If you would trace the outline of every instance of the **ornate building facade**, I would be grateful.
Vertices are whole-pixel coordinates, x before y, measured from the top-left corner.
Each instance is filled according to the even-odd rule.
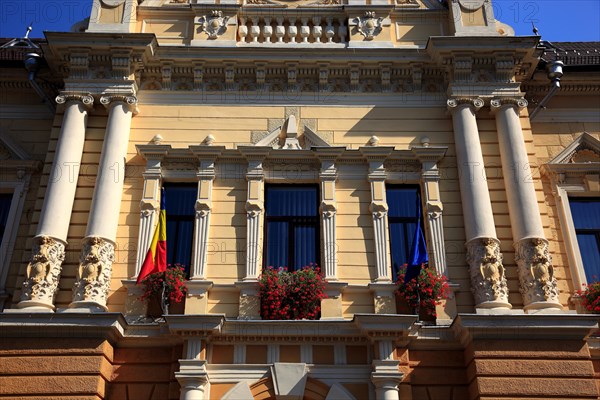
[[[0,229],[0,397],[40,399],[346,399],[350,400],[546,398],[591,399],[600,396],[600,350],[597,315],[584,313],[577,292],[600,274],[600,43],[546,43],[536,36],[518,37],[510,27],[495,19],[491,0],[243,0],[94,0],[91,17],[68,32],[46,32],[45,41],[22,40],[0,48]],[[258,278],[266,265],[300,267],[310,261],[320,265],[328,286],[319,321],[261,321]],[[135,282],[158,220],[161,187],[167,194],[169,261],[187,265],[189,291],[183,313],[150,319]],[[395,295],[397,266],[405,263],[415,215],[422,215],[430,267],[449,278],[451,294],[437,309],[437,322],[423,325],[416,316],[398,313]],[[418,212],[405,206],[419,198]]]

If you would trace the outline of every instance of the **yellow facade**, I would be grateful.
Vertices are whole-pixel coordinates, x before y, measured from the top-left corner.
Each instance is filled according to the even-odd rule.
[[[597,315],[585,313],[578,291],[592,281],[578,244],[569,203],[578,198],[600,199],[600,78],[597,61],[577,48],[578,56],[559,54],[565,62],[560,91],[544,100],[552,84],[544,68],[555,66],[537,37],[516,37],[510,27],[494,19],[491,2],[353,1],[260,1],[234,2],[95,0],[89,23],[83,32],[50,33],[25,50],[8,46],[1,49],[2,60],[19,61],[29,52],[43,54],[44,62],[30,79],[12,63],[2,64],[0,111],[0,194],[11,194],[0,251],[0,397],[44,399],[338,399],[361,400],[598,398],[600,358]],[[266,261],[266,187],[275,184],[318,184],[320,257],[328,298],[321,301],[320,320],[261,321],[258,279]],[[154,319],[135,282],[157,222],[161,186],[184,183],[198,188],[194,206],[192,252],[187,295],[182,310]],[[427,323],[405,311],[395,291],[387,186],[418,186],[430,268],[448,277],[450,296],[437,306],[437,320]]]

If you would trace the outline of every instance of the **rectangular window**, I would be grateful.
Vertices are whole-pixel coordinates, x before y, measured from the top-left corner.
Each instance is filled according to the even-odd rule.
[[[197,188],[196,184],[165,184],[166,209],[167,231],[167,264],[180,264],[184,265],[189,276],[192,253],[195,214],[195,204],[197,197]]]
[[[399,186],[389,185],[386,189],[387,202],[389,207],[388,214],[388,220],[390,236],[390,244],[393,279],[396,280],[397,275],[401,266],[409,262],[410,252],[419,218],[419,213],[417,207],[421,207],[418,186]]]
[[[319,198],[318,187],[314,185],[267,185],[265,195],[265,235],[264,266],[281,267],[286,267],[290,270],[297,270],[311,263],[318,264],[320,247],[319,236]]]
[[[569,199],[570,206],[578,244],[588,282],[596,281],[600,279],[600,198],[588,198],[577,197]]]
[[[0,193],[0,244],[2,243],[5,230],[6,230],[6,226],[9,213],[13,196],[12,193]]]

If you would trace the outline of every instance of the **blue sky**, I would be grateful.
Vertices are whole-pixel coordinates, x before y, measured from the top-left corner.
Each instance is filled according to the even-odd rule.
[[[531,21],[535,23],[544,39],[552,41],[600,41],[600,0],[493,0],[496,18],[514,27],[518,35],[532,35]],[[29,23],[33,21],[33,31],[30,37],[42,37],[45,30],[56,31],[67,31],[72,24],[89,16],[93,0],[0,0],[0,38],[11,38],[23,35]]]

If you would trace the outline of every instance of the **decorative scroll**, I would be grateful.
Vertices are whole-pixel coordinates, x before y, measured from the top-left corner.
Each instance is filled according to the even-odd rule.
[[[375,11],[366,11],[363,17],[358,17],[354,18],[354,21],[357,25],[358,32],[365,37],[365,40],[372,40],[376,36],[382,31],[382,27],[383,19],[382,17],[377,18]]]
[[[110,287],[110,281],[112,270],[112,264],[114,260],[114,244],[101,237],[89,237],[84,239],[82,253],[77,278],[73,288],[73,302],[93,302],[105,307]]]
[[[472,289],[475,299],[477,305],[485,306],[485,303],[493,303],[488,305],[495,307],[504,306],[510,306],[508,302],[508,289],[505,276],[505,271],[502,261],[502,256],[500,250],[500,244],[497,239],[489,238],[471,240],[467,245],[467,261],[470,267],[470,272]]]
[[[65,246],[63,242],[48,236],[39,236],[34,238],[34,245],[31,259],[27,267],[27,276],[22,288],[21,301],[35,302],[53,308],[52,304],[57,290],[61,272],[61,265],[65,258]]]
[[[223,17],[223,12],[221,11],[213,10],[209,16],[204,16],[199,18],[198,21],[202,27],[203,31],[207,34],[209,39],[217,39],[221,35],[226,32],[227,28],[227,23],[230,17]]]
[[[520,283],[520,290],[524,298],[525,306],[537,302],[548,302],[560,304],[559,297],[559,292],[553,268],[551,264],[551,257],[549,253],[547,240],[539,238],[525,239],[515,244],[515,259],[517,263]]]

